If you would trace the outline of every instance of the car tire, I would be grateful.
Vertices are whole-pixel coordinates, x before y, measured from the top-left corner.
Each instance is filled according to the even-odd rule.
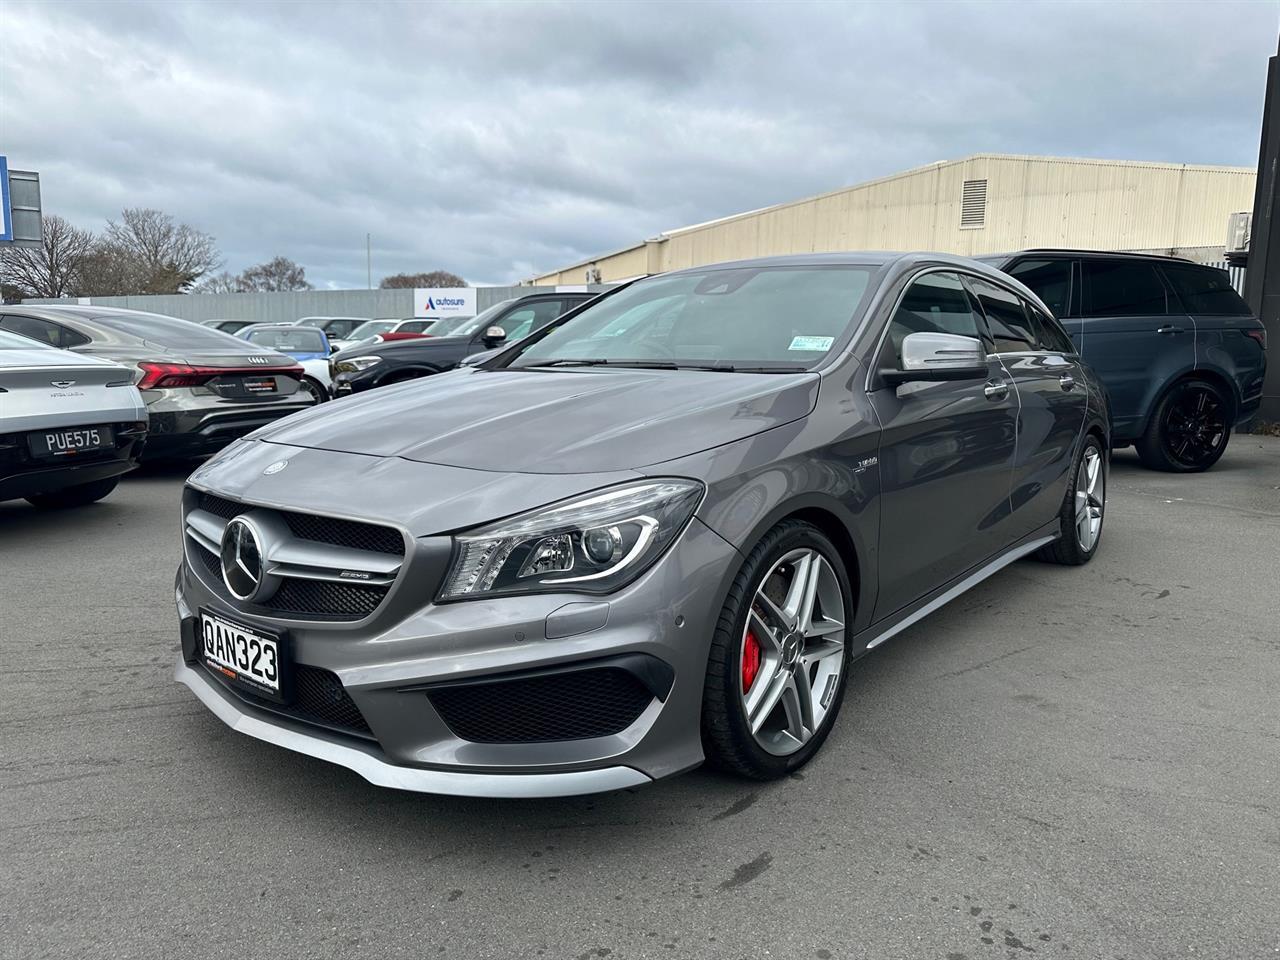
[[[44,509],[59,509],[86,505],[102,499],[112,492],[119,482],[119,477],[112,477],[66,488],[54,492],[33,495],[26,498],[33,506]]]
[[[1226,448],[1231,433],[1230,400],[1216,384],[1206,380],[1193,378],[1176,383],[1169,389],[1156,406],[1147,429],[1135,445],[1140,460],[1147,468],[1168,472],[1200,472],[1209,469],[1220,459]]]
[[[1109,461],[1102,443],[1095,434],[1086,434],[1070,476],[1070,481],[1058,516],[1059,538],[1036,553],[1037,558],[1062,565],[1082,565],[1088,562],[1096,552],[1101,539],[1106,503],[1106,487],[1109,470]]]
[[[702,704],[702,736],[706,757],[714,766],[752,779],[767,780],[783,777],[807,763],[822,746],[839,713],[847,679],[854,598],[844,561],[831,541],[815,525],[791,519],[771,529],[749,553],[730,589],[712,638]],[[806,619],[803,603],[789,615],[788,611],[807,594],[812,597]]]
[[[300,389],[310,393],[315,399],[315,403],[323,403],[331,398],[328,391],[321,382],[310,376],[304,376],[300,384]]]

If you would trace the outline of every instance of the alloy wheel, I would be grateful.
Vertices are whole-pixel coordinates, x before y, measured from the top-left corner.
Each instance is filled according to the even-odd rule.
[[[1075,499],[1075,524],[1077,539],[1082,550],[1088,553],[1094,548],[1100,534],[1105,506],[1105,475],[1101,453],[1097,446],[1091,444],[1086,447],[1077,475]]]
[[[1196,467],[1213,461],[1227,440],[1228,428],[1223,401],[1213,390],[1202,386],[1190,386],[1183,389],[1166,411],[1163,434],[1165,449],[1171,458],[1184,466]]]
[[[743,633],[739,688],[747,724],[756,743],[771,755],[787,756],[801,749],[818,731],[831,708],[845,660],[845,608],[840,584],[830,563],[815,549],[801,548],[788,552],[770,568],[755,591]]]

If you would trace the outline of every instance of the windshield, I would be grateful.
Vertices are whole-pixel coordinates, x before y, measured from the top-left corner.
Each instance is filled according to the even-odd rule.
[[[500,302],[490,307],[473,317],[455,318],[439,319],[431,329],[432,336],[468,336],[485,327],[519,298],[512,298]]]
[[[391,330],[395,325],[397,321],[391,320],[373,320],[361,324],[351,332],[349,339],[356,340],[368,339]]]
[[[245,339],[252,343],[286,353],[327,353],[327,346],[322,332],[316,329],[292,326],[286,327],[252,330],[245,334]]]
[[[857,265],[761,267],[686,273],[640,281],[588,308],[525,349],[513,363],[520,367],[578,360],[605,363],[733,367],[806,368],[825,356],[858,312],[874,267]]]

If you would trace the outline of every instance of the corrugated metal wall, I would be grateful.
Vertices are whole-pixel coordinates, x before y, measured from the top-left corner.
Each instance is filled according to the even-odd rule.
[[[413,291],[409,289],[395,290],[354,290],[271,293],[206,294],[106,297],[88,298],[92,304],[133,309],[168,315],[197,322],[210,319],[244,319],[259,322],[291,322],[301,317],[313,315],[382,318],[405,318],[413,315]],[[554,286],[500,286],[476,288],[477,307],[479,311],[508,298],[555,290]],[[59,300],[44,299],[24,301],[30,303],[77,303],[73,297]],[[590,289],[608,289],[607,285]]]
[[[1040,246],[1097,249],[1170,249],[1212,247],[1221,255],[1229,213],[1251,208],[1256,174],[1252,169],[1134,162],[979,155],[962,160],[939,163],[803,200],[669,232],[659,239],[595,260],[605,281],[635,275],[642,251],[652,272],[757,256],[841,250],[933,250],[972,255]],[[965,181],[986,180],[985,214],[981,227],[961,226],[961,203]],[[574,282],[583,276],[582,264],[536,278],[541,283]]]

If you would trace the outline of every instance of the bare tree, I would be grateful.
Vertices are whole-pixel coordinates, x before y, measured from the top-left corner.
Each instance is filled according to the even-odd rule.
[[[429,288],[455,288],[469,286],[463,278],[453,273],[442,270],[412,274],[397,274],[384,277],[380,282],[380,289]]]
[[[92,234],[76,227],[60,216],[52,215],[43,218],[41,246],[37,248],[13,247],[0,253],[0,277],[6,287],[19,289],[24,297],[55,298],[67,296],[74,292],[82,265],[94,242]]]
[[[213,237],[186,224],[175,223],[173,217],[158,210],[146,208],[126,208],[122,212],[120,221],[108,221],[105,237],[107,247],[137,262],[141,288],[128,292],[143,293],[175,293],[187,291],[221,262]]]
[[[271,260],[245,269],[236,280],[240,291],[265,292],[300,291],[314,289],[305,277],[305,268],[284,256],[276,256]]]
[[[75,293],[82,296],[119,296],[144,292],[147,277],[144,264],[129,251],[105,240],[98,240],[83,257],[78,276]]]
[[[215,294],[241,292],[240,277],[223,270],[222,272],[204,279],[194,288],[192,292]]]

